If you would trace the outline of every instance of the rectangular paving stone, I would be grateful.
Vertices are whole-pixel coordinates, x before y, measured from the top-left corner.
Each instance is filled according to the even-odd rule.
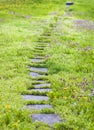
[[[49,83],[46,83],[42,84],[38,84],[34,85],[35,88],[48,87],[50,87],[51,84]]]
[[[59,123],[61,120],[59,116],[55,114],[32,114],[32,117],[35,122],[38,121],[46,123],[49,125],[52,125],[56,123]]]
[[[44,73],[48,72],[48,69],[46,68],[40,68],[34,67],[30,67],[30,70],[33,71],[44,72]]]
[[[32,100],[36,101],[34,100],[38,101],[43,100],[48,101],[49,99],[49,97],[45,96],[33,95],[22,95],[23,99],[26,100]]]
[[[70,6],[74,4],[74,2],[66,2],[66,5]]]
[[[33,78],[36,78],[40,76],[47,76],[44,74],[40,74],[36,72],[30,72],[30,76]]]
[[[48,92],[52,90],[49,88],[45,88],[47,89],[31,89],[31,91],[35,91],[36,93],[36,91],[43,92]]]
[[[42,59],[34,58],[36,59],[31,59],[31,62],[35,63],[39,63],[45,61]]]
[[[26,107],[27,109],[31,109],[34,110],[32,109],[37,110],[41,110],[45,108],[52,108],[52,105],[42,104],[38,104],[40,105],[27,105]]]

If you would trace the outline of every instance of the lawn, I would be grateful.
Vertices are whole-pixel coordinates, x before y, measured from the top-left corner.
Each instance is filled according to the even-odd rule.
[[[94,10],[93,3],[94,5],[94,0],[72,0],[76,3],[68,9],[65,5],[65,0],[61,1],[57,0],[52,1],[52,0],[45,2],[45,0],[1,0],[0,3],[0,130],[49,130],[94,130],[94,67]],[[61,116],[63,122],[55,125],[52,127],[47,126],[47,124],[39,123],[34,122],[29,115],[35,112],[24,109],[25,104],[27,104],[22,98],[21,93],[27,93],[28,88],[32,87],[32,80],[30,74],[29,65],[31,64],[31,60],[29,60],[33,57],[34,49],[35,45],[36,47],[36,42],[45,31],[49,31],[51,35],[49,38],[49,44],[44,53],[47,55],[46,61],[46,65],[49,69],[49,73],[48,78],[51,84],[52,91],[48,93],[51,103],[54,107],[54,112]],[[45,109],[45,112],[53,112],[53,110],[49,111]],[[51,30],[51,26],[53,29]]]

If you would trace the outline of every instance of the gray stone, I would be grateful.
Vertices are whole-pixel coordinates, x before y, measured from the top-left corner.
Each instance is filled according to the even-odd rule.
[[[32,71],[43,72],[45,73],[49,70],[46,68],[42,68],[30,67],[30,70]]]
[[[48,92],[52,90],[50,89],[31,89],[31,91],[37,92],[35,91],[44,92]]]
[[[74,4],[74,2],[66,2],[66,5],[70,6]]]
[[[61,120],[59,116],[55,114],[32,114],[32,117],[34,121],[38,121],[46,123],[50,125],[52,125],[56,123],[59,123]]]
[[[41,110],[45,108],[52,108],[52,105],[42,104],[38,104],[40,105],[27,105],[26,108],[28,109]]]
[[[36,72],[30,72],[30,76],[33,78],[36,78],[40,76],[47,76],[44,74],[40,74]]]
[[[36,72],[30,72],[30,76],[33,78],[35,78],[39,76],[41,76]]]
[[[35,88],[48,87],[50,87],[50,83],[45,83],[43,84],[38,84],[34,85]]]
[[[43,59],[35,58],[37,59],[31,59],[31,62],[36,63],[44,62],[43,61]]]
[[[36,95],[22,95],[23,99],[26,100],[34,100],[38,101],[43,100],[48,101],[50,99],[46,96],[42,96]]]

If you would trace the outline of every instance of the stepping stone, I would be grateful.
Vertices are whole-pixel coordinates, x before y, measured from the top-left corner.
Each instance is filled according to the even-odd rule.
[[[66,6],[67,4],[69,6],[74,4],[74,2],[66,2]]]
[[[48,71],[48,69],[46,68],[42,68],[30,67],[30,70],[33,71],[43,72],[47,73]]]
[[[36,63],[44,62],[43,61],[43,59],[39,59],[38,58],[34,59],[31,59],[31,62]]]
[[[50,83],[47,83],[43,84],[38,84],[34,85],[35,88],[48,87],[50,87],[51,84]]]
[[[30,72],[30,76],[33,78],[36,78],[40,76],[47,76],[44,74],[40,74],[36,72]]]
[[[49,125],[52,125],[56,123],[59,123],[61,120],[59,116],[55,114],[32,114],[32,117],[34,121],[38,121],[46,123]]]
[[[27,105],[26,108],[31,109],[37,110],[41,110],[45,108],[52,108],[52,105],[41,104],[39,105]]]
[[[33,95],[22,95],[23,99],[26,100],[34,100],[38,101],[43,100],[48,101],[49,99],[49,97],[45,96]]]
[[[34,91],[37,92],[35,91],[44,92],[48,92],[52,90],[50,89],[31,89],[29,90]]]

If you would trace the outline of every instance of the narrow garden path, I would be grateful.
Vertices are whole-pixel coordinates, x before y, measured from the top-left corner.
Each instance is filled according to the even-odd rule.
[[[59,115],[55,114],[53,110],[54,110],[54,108],[51,104],[50,99],[48,96],[48,94],[51,90],[52,92],[50,81],[49,83],[48,76],[48,69],[50,69],[46,67],[46,56],[45,51],[46,47],[50,44],[51,30],[53,30],[54,26],[50,25],[52,26],[48,27],[46,31],[43,31],[43,32],[38,39],[35,46],[34,51],[34,56],[31,60],[31,64],[32,64],[30,67],[30,75],[32,79],[32,87],[28,89],[30,93],[26,94],[23,94],[22,96],[24,100],[29,101],[28,105],[26,105],[26,108],[32,111],[33,110],[38,111],[40,112],[35,112],[35,113],[31,115],[33,120],[36,121],[38,121],[46,123],[49,125],[52,125],[61,121]],[[41,114],[40,110],[41,111],[44,110]]]

